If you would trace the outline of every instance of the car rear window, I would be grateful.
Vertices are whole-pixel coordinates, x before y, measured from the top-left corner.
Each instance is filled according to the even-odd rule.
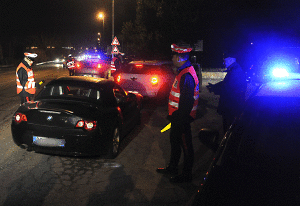
[[[100,100],[101,98],[101,91],[86,87],[81,86],[69,85],[51,85],[46,87],[39,93],[38,98],[50,97],[54,97],[66,98],[64,97],[71,98],[76,98],[87,99]]]
[[[147,74],[151,73],[151,74],[155,73],[160,74],[168,74],[173,72],[172,69],[172,64],[153,65],[151,65],[141,64],[137,63],[138,64],[129,64],[121,70],[125,73],[138,74]]]
[[[80,61],[79,65],[80,63],[82,67],[96,67],[98,63],[99,64],[106,64],[108,63],[103,60],[99,60],[99,59],[96,61],[86,61],[88,60]]]

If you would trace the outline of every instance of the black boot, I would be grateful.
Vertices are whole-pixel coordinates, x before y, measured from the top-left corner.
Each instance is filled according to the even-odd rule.
[[[181,174],[170,178],[170,182],[172,183],[176,183],[191,182],[192,180],[192,174],[190,173],[183,173]]]
[[[178,168],[176,167],[172,167],[168,166],[165,168],[157,168],[157,170],[156,170],[158,173],[165,174],[177,175],[178,173]]]

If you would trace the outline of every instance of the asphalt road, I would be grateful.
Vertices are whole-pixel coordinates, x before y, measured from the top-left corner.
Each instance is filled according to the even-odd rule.
[[[204,127],[216,129],[221,131],[221,118],[216,112],[218,97],[208,93],[205,87],[208,81],[204,79],[198,110],[197,118],[192,124],[192,130],[195,153],[195,162],[193,170],[193,183],[172,184],[168,181],[169,177],[156,173],[156,167],[165,167],[169,160],[170,151],[169,138],[169,131],[160,134],[161,129],[170,122],[166,121],[167,105],[158,106],[151,100],[144,103],[144,107],[142,111],[142,124],[136,127],[125,139],[121,144],[121,152],[116,159],[110,160],[100,157],[84,158],[46,155],[26,151],[16,146],[12,140],[10,128],[11,116],[19,105],[19,98],[15,92],[15,71],[1,72],[0,109],[0,204],[6,206],[16,205],[77,205],[81,206],[100,205],[185,205],[189,200],[202,180],[214,153],[207,147],[200,142],[197,135],[199,130]],[[37,81],[54,78],[57,76],[68,75],[67,71],[61,67],[51,65],[51,68],[45,66],[34,69]],[[182,168],[182,159],[179,167]]]

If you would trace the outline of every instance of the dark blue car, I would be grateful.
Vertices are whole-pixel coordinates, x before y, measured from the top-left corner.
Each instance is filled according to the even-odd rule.
[[[273,78],[272,81],[266,82],[258,85],[256,90],[250,96],[243,112],[237,118],[225,135],[218,148],[214,159],[206,174],[206,176],[193,199],[193,205],[284,205],[300,205],[300,113],[300,74],[289,74],[284,71],[284,77]],[[207,129],[199,132],[199,139],[209,138]],[[214,145],[211,140],[211,145]]]

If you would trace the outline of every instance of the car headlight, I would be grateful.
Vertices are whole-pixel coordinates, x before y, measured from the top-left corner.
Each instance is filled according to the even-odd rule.
[[[286,69],[282,68],[275,68],[272,72],[272,74],[273,76],[278,78],[287,77],[289,76],[289,74]]]

